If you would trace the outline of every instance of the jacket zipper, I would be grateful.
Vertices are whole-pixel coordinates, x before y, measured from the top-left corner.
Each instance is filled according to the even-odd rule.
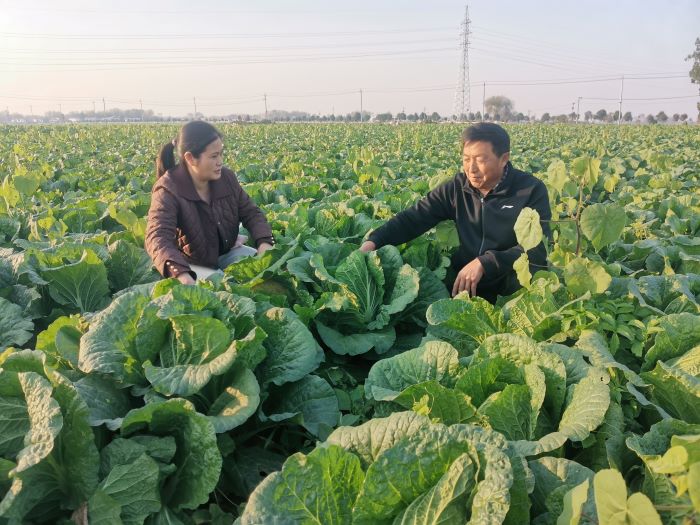
[[[484,202],[484,198],[483,194],[480,198],[481,208],[481,223],[482,235],[481,244],[479,250],[479,255],[483,255],[483,249],[485,241],[485,232],[484,215],[485,209]]]

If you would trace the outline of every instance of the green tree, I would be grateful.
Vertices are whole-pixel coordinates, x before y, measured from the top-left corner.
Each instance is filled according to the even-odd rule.
[[[656,120],[659,122],[664,123],[668,121],[668,117],[666,113],[664,111],[660,111],[656,116]]]
[[[604,109],[599,109],[595,114],[595,116],[596,120],[603,121],[606,119],[607,115],[607,111]]]
[[[593,118],[593,113],[589,110],[584,113],[584,118],[586,122],[590,122]]]
[[[545,112],[541,117],[541,122],[546,122],[550,121],[551,117],[549,113],[547,112]]]
[[[514,109],[514,104],[512,100],[504,96],[493,96],[488,98],[484,102],[485,108],[488,113],[500,116],[501,119],[508,120]]]
[[[631,122],[633,119],[632,113],[628,111],[629,112],[624,113],[623,117],[623,121],[627,122]]]
[[[646,118],[647,123],[651,124],[655,124],[657,122],[653,115],[649,114]]]
[[[696,38],[695,45],[695,51],[691,54],[686,57],[686,60],[692,60],[693,64],[689,74],[692,83],[700,84],[700,38]],[[700,113],[700,102],[697,102],[697,108]],[[700,87],[699,90],[700,93]]]

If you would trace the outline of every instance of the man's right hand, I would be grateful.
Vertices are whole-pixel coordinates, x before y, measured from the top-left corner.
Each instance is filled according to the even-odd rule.
[[[367,252],[374,251],[376,248],[376,244],[373,242],[368,240],[363,243],[359,249],[359,251],[363,252]]]
[[[192,276],[189,272],[184,272],[177,276],[177,278],[182,284],[189,285],[195,285],[196,283],[195,279]]]
[[[454,297],[462,291],[467,291],[471,297],[476,297],[477,286],[484,274],[484,269],[481,262],[477,257],[463,267],[457,275],[453,286],[452,297]]]

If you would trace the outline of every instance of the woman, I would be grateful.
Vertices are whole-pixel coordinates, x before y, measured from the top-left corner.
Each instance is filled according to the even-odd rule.
[[[216,128],[204,121],[193,121],[183,126],[176,140],[163,146],[156,161],[157,181],[153,187],[151,204],[148,214],[145,246],[157,270],[165,277],[174,277],[186,284],[194,284],[198,276],[203,278],[245,256],[263,253],[274,245],[274,238],[265,216],[241,187],[233,171],[222,166],[223,137]],[[246,240],[238,235],[241,221],[253,237],[257,250],[241,244]],[[176,150],[179,158],[177,164],[174,155]]]

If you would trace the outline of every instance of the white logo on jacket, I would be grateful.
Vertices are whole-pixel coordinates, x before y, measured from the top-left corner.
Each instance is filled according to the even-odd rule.
[[[501,209],[510,209],[514,207],[513,205],[503,205]]]

